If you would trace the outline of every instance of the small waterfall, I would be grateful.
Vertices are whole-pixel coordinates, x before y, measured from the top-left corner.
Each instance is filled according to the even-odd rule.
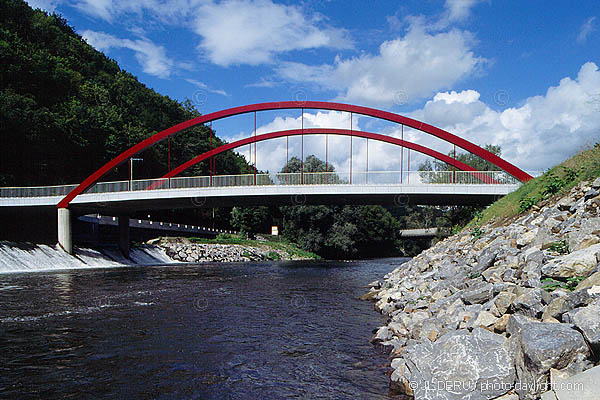
[[[163,249],[157,246],[148,245],[132,248],[129,260],[123,257],[118,250],[109,248],[105,249],[75,248],[75,255],[69,255],[57,246],[52,246],[41,244],[17,243],[4,241],[0,241],[0,273],[49,271],[53,270],[72,269],[118,267],[129,265],[151,265],[176,263],[166,255]]]

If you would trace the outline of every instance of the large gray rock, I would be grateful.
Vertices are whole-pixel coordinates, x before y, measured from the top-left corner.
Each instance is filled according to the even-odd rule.
[[[596,354],[600,351],[600,300],[596,300],[589,304],[588,306],[576,309],[570,312],[570,319],[575,326],[583,333],[584,337]]]
[[[524,293],[517,297],[513,302],[511,306],[512,310],[516,313],[524,314],[525,315],[536,318],[540,316],[544,309],[545,305],[544,301],[547,293],[538,288],[529,288],[524,290]]]
[[[518,333],[510,338],[512,348],[514,352],[517,378],[516,390],[522,399],[532,400],[538,398],[548,383],[548,374],[551,368],[560,369],[566,368],[572,363],[579,361],[581,356],[588,357],[589,350],[581,334],[565,324],[553,323],[530,323],[523,325]]]
[[[504,394],[512,388],[515,376],[512,356],[508,350],[507,341],[504,337],[481,328],[477,328],[470,334],[465,330],[455,331],[442,336],[433,344],[428,341],[409,344],[403,352],[400,360],[396,359],[392,365],[396,368],[391,377],[394,387],[404,393],[409,394],[414,391],[415,399],[460,400],[477,400],[492,399]]]
[[[594,299],[599,297],[600,294],[594,292],[587,289],[579,290],[555,299],[551,301],[544,311],[542,318],[545,319],[550,317],[562,320],[562,315],[576,308],[585,306],[591,303]]]
[[[492,284],[483,282],[480,282],[467,289],[465,289],[461,295],[463,301],[468,304],[479,304],[484,303],[490,300],[493,296],[493,290],[494,288]]]
[[[598,265],[600,253],[600,243],[581,250],[576,251],[565,256],[554,259],[545,264],[541,270],[545,276],[556,277],[586,277],[592,274],[597,265]]]
[[[542,400],[598,400],[600,397],[600,366],[598,366],[566,379],[553,385],[552,389],[541,396]]]
[[[572,251],[576,251],[581,250],[596,244],[600,243],[600,218],[589,218],[582,221],[580,228],[569,233],[568,238],[569,249]]]

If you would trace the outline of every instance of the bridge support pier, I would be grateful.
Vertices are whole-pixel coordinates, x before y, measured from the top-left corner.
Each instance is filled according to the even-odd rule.
[[[119,249],[124,257],[128,259],[130,258],[130,220],[129,216],[123,215],[118,216],[119,230]]]
[[[58,208],[58,244],[63,250],[69,254],[73,254],[73,246],[71,213],[68,208]]]

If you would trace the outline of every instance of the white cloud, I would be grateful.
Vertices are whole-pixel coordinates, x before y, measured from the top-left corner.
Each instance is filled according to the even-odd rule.
[[[257,168],[264,171],[279,172],[286,163],[286,138],[265,141],[257,144]],[[304,112],[304,128],[327,128],[350,129],[350,114],[345,112],[330,111]],[[328,162],[338,170],[348,171],[349,165],[349,137],[329,135],[328,144],[329,149],[328,156]],[[297,129],[302,128],[302,116],[296,117],[277,117],[270,122],[257,128],[257,134],[284,130]],[[321,135],[304,135],[304,157],[313,154],[323,160],[326,159],[326,152],[325,137]],[[290,137],[289,142],[289,158],[298,157],[302,154],[302,143],[300,137]],[[249,161],[254,162],[254,156],[249,154],[249,145],[237,150]],[[251,136],[252,132],[241,132],[237,135],[226,139],[230,142]],[[360,159],[358,143],[360,139],[355,139],[355,166],[360,164]],[[360,130],[357,115],[353,119],[353,129]]]
[[[32,8],[37,9],[41,9],[51,13],[55,11],[56,7],[60,4],[63,3],[63,0],[27,0],[27,2]]]
[[[72,4],[81,11],[89,15],[111,22],[118,16],[124,14],[136,14],[141,16],[144,11],[148,11],[151,15],[161,20],[174,22],[173,18],[183,16],[200,2],[196,0],[77,0]]]
[[[112,48],[126,48],[134,51],[136,59],[142,66],[142,68],[145,73],[167,79],[170,75],[174,66],[172,61],[167,57],[164,47],[156,45],[151,41],[145,38],[134,40],[118,38],[112,35],[101,32],[87,30],[82,33],[83,38],[91,45],[100,51],[106,51]]]
[[[383,42],[380,46],[378,54],[367,54],[347,59],[336,58],[334,64],[314,66],[298,63],[284,63],[276,70],[280,76],[289,81],[318,84],[321,88],[337,91],[339,100],[352,101],[382,106],[417,101],[428,97],[437,91],[452,87],[457,82],[473,74],[487,61],[483,58],[475,56],[472,50],[474,40],[469,32],[454,29],[449,31],[432,34],[427,32],[419,21],[414,21],[410,26],[405,36],[397,39]]]
[[[270,0],[225,0],[220,2],[208,0],[79,0],[73,4],[83,12],[110,22],[114,21],[116,17],[125,14],[143,17],[149,16],[162,22],[190,28],[200,37],[199,48],[210,61],[218,65],[227,66],[234,64],[243,64],[256,65],[273,62],[276,56],[290,51],[323,48],[343,49],[353,47],[345,30],[328,27],[325,23],[323,17],[317,14],[308,15],[300,6],[277,4]]]
[[[580,43],[584,43],[587,39],[590,34],[596,30],[595,25],[595,23],[596,17],[594,16],[585,20],[580,29],[579,36],[578,34],[577,41]]]
[[[438,93],[420,109],[413,111],[408,116],[446,130],[481,146],[488,144],[500,145],[503,152],[502,157],[527,171],[542,171],[561,162],[585,147],[600,141],[600,72],[596,64],[589,62],[581,67],[575,79],[564,77],[557,86],[550,87],[545,94],[526,99],[521,106],[498,111],[481,101],[478,91],[444,92]],[[392,145],[369,140],[369,171],[399,171],[399,149]],[[259,143],[257,147],[258,168],[262,170],[279,171],[285,163],[286,139],[277,139]],[[304,113],[304,128],[323,127],[349,129],[349,113],[331,112]],[[339,172],[346,173],[349,169],[349,138],[329,135],[329,159]],[[453,147],[447,143],[422,132],[405,128],[404,139],[425,145],[443,153],[448,153]],[[300,117],[278,117],[258,129],[258,133],[301,128]],[[358,173],[366,169],[366,139],[355,138],[353,148],[353,172]],[[325,158],[325,140],[323,136],[305,136],[304,155],[315,154],[321,159]],[[366,130],[400,137],[400,127],[391,125],[381,128],[370,127],[363,129],[358,125],[369,121],[354,117],[353,126],[356,130]],[[299,157],[301,149],[299,138],[290,138],[290,155]],[[425,157],[411,151],[411,170],[415,170]],[[242,132],[230,141],[246,137],[251,134]],[[249,159],[248,145],[239,151]]]
[[[589,62],[581,67],[576,79],[566,78],[562,79],[558,86],[550,87],[545,95],[528,98],[522,106],[501,111],[495,111],[478,99],[472,91],[438,94],[421,109],[411,113],[413,117],[447,130],[480,145],[491,143],[502,146],[504,158],[525,170],[544,170],[559,163],[583,148],[600,140],[600,102],[594,101],[600,93],[600,73],[596,64]],[[432,140],[426,137],[425,142]]]
[[[228,96],[227,92],[223,90],[219,89],[211,89],[208,85],[203,82],[195,80],[196,79],[187,78],[186,81],[194,85],[200,89],[202,90],[206,90],[206,91],[224,96]]]
[[[219,3],[211,2],[200,6],[195,18],[194,31],[202,37],[200,47],[210,61],[221,66],[228,66],[234,64],[246,64],[255,65],[272,62],[277,54],[291,51],[325,47],[334,48],[346,48],[350,46],[344,31],[330,28],[319,28],[319,18],[305,15],[299,7],[277,4],[269,0],[250,1],[246,0],[227,0]]]
[[[449,22],[460,21],[467,19],[470,15],[472,7],[482,0],[446,0],[444,5],[447,15],[446,17]]]

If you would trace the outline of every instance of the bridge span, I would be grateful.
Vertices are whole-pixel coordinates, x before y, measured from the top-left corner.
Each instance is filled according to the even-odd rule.
[[[142,210],[249,205],[352,204],[422,204],[455,205],[487,204],[517,188],[520,183],[530,180],[532,176],[509,162],[479,146],[451,133],[420,121],[389,112],[355,105],[314,101],[282,101],[241,106],[202,115],[152,135],[126,150],[102,166],[77,185],[30,188],[0,188],[0,213],[16,216],[20,213],[58,212],[57,224],[58,242],[65,251],[72,253],[72,219],[74,215],[99,212],[118,216],[121,230],[121,247],[126,256],[129,252],[129,214]],[[138,181],[100,182],[101,178],[123,163],[131,160],[141,152],[179,132],[197,125],[248,113],[254,113],[253,136],[212,148],[212,127],[210,131],[210,150],[198,155],[174,168],[158,179]],[[260,174],[256,166],[256,142],[294,136],[301,138],[301,170],[299,174]],[[347,174],[328,170],[328,140],[325,141],[325,173],[313,173],[304,170],[304,135],[336,135],[349,137],[349,168]],[[215,156],[246,145],[254,146],[253,175],[221,176],[216,174]],[[257,134],[256,112],[297,109],[301,111],[301,122],[298,129]],[[399,148],[400,171],[373,172],[369,170],[368,140],[389,143]],[[345,112],[349,114],[349,130],[337,127],[304,128],[304,109]],[[354,114],[398,124],[400,137],[356,130],[352,123]],[[453,145],[453,153],[447,154],[422,145],[404,140],[404,127],[435,137]],[[438,159],[450,166],[450,171],[410,171],[410,150]],[[367,147],[365,172],[357,173],[352,167],[352,143],[354,136],[366,139]],[[500,171],[478,171],[456,158],[457,147],[476,155]],[[177,177],[180,173],[201,162],[209,162],[210,175],[205,177]],[[404,171],[404,153],[407,149],[407,165]],[[289,155],[286,140],[286,159],[289,163]]]

